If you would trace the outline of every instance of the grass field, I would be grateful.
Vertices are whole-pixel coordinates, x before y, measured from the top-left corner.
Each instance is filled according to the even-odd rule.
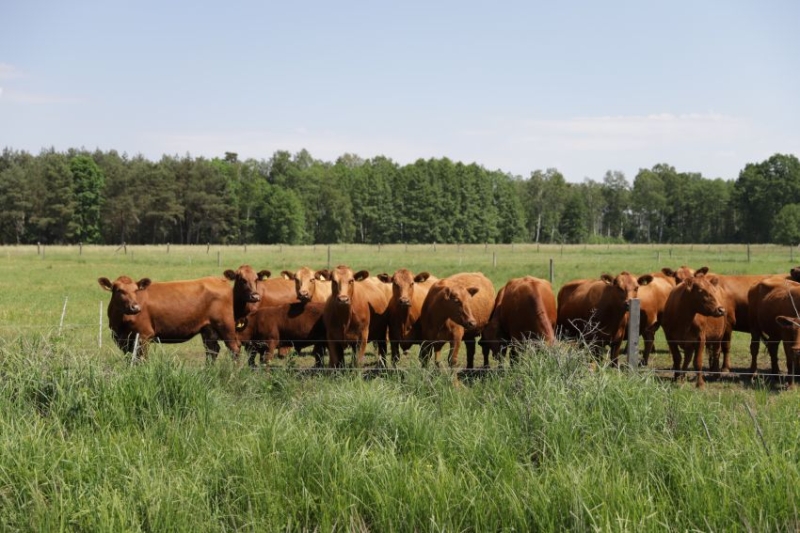
[[[526,355],[521,365],[491,374],[466,375],[446,369],[423,369],[408,359],[402,373],[299,374],[283,370],[294,363],[277,362],[271,372],[253,372],[231,362],[225,351],[215,365],[205,365],[200,340],[155,348],[146,364],[132,365],[112,343],[107,326],[98,327],[109,297],[95,282],[100,275],[169,280],[215,275],[244,263],[273,270],[345,264],[376,273],[403,267],[444,276],[460,271],[484,271],[498,288],[509,278],[530,274],[547,279],[553,259],[556,289],[568,280],[626,269],[639,274],[667,267],[708,265],[718,273],[783,273],[795,264],[789,248],[761,246],[745,246],[470,246],[443,245],[347,246],[324,247],[128,247],[127,252],[106,247],[23,247],[0,248],[0,531],[251,531],[304,530],[406,531],[567,530],[660,531],[664,530],[793,531],[800,529],[800,428],[797,391],[780,391],[768,382],[726,379],[698,392],[690,382],[679,386],[649,371],[632,373],[594,367],[585,354],[563,345]],[[736,337],[734,366],[747,366],[747,338]],[[656,354],[656,367],[669,367],[666,353]]]

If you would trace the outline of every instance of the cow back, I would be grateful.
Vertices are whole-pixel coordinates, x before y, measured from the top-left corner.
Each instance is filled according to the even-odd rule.
[[[496,303],[495,312],[497,316],[501,330],[507,333],[510,339],[518,341],[533,337],[542,339],[549,343],[554,342],[554,333],[557,317],[555,296],[550,283],[544,280],[530,276],[509,280],[501,291],[503,295]]]

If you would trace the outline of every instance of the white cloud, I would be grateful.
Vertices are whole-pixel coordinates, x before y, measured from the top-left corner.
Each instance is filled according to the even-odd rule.
[[[12,65],[5,63],[0,63],[0,80],[19,79],[24,77],[24,74],[19,69]]]

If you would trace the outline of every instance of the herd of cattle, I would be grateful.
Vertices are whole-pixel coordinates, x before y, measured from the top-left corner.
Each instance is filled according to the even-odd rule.
[[[481,346],[485,367],[491,354],[498,358],[510,351],[513,360],[520,345],[528,341],[555,343],[557,338],[582,340],[599,358],[608,348],[612,364],[616,365],[622,342],[626,339],[629,301],[637,297],[641,305],[640,332],[644,339],[643,365],[648,363],[657,329],[663,327],[677,376],[694,361],[698,387],[703,385],[704,350],[708,351],[711,371],[721,370],[730,371],[731,331],[750,332],[751,372],[756,373],[760,341],[764,341],[771,359],[772,373],[779,374],[777,353],[780,343],[784,345],[789,385],[793,384],[800,360],[800,266],[785,275],[721,275],[710,273],[708,267],[667,269],[637,277],[624,271],[614,277],[604,273],[600,278],[575,280],[564,284],[556,297],[549,282],[530,276],[509,280],[496,294],[492,283],[483,273],[460,273],[439,280],[427,272],[415,274],[406,269],[376,276],[344,266],[314,271],[306,267],[271,278],[271,272],[244,265],[235,270],[225,270],[224,277],[154,283],[148,277],[137,281],[123,275],[113,281],[101,276],[99,285],[112,293],[108,309],[109,325],[116,343],[124,352],[133,352],[137,340],[144,357],[148,342],[179,343],[201,334],[208,358],[215,359],[222,339],[236,358],[243,346],[250,352],[249,364],[254,365],[256,353],[267,363],[277,350],[312,348],[317,366],[323,366],[326,348],[331,368],[344,365],[344,349],[353,348],[358,366],[362,366],[368,342],[374,342],[384,365],[390,348],[393,364],[414,344],[420,344],[419,357],[425,365],[433,354],[437,364],[443,345],[450,343],[450,365],[457,365],[461,342],[466,343],[466,368],[473,368],[477,345]]]

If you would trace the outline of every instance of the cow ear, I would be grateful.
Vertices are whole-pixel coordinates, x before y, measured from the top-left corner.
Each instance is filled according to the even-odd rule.
[[[137,286],[138,290],[144,290],[148,288],[151,284],[151,279],[149,278],[143,278],[137,282]]]
[[[653,280],[653,276],[649,274],[648,274],[640,276],[637,280],[638,284],[641,286],[645,286],[652,282]]]
[[[793,267],[790,271],[790,277],[795,281],[800,281],[800,267]]]
[[[295,273],[285,270],[284,269],[281,273],[281,277],[284,279],[290,280],[294,280],[295,278]]]
[[[600,277],[601,280],[610,285],[613,284],[613,277],[608,274],[604,273]]]
[[[711,276],[708,278],[712,285],[717,286],[719,285],[719,277],[715,276]]]
[[[709,271],[709,267],[705,266],[703,266],[695,271],[695,276],[702,276],[708,274]]]
[[[429,272],[425,271],[425,272],[418,273],[414,278],[414,282],[420,283],[428,280],[430,276]]]
[[[362,270],[354,274],[354,279],[357,281],[362,281],[368,278],[369,276],[369,271],[365,270]]]
[[[677,272],[668,267],[665,267],[661,269],[662,273],[669,277],[673,277],[673,278],[677,276]]]
[[[786,316],[776,316],[775,320],[782,328],[800,329],[800,319],[794,317]]]
[[[477,287],[471,287],[467,289],[467,292],[472,296],[474,296],[478,291],[479,293],[479,288]]]
[[[112,291],[113,285],[109,279],[105,277],[101,277],[97,280],[102,289],[109,291]]]
[[[223,274],[225,278],[231,281],[235,280],[236,278],[236,274],[233,270],[229,269],[226,269]]]
[[[381,282],[386,283],[392,283],[392,278],[387,274],[389,273],[382,273],[377,275],[377,277]]]
[[[446,299],[451,299],[452,293],[451,288],[447,286],[445,286],[442,291],[443,297]]]
[[[263,281],[265,279],[270,278],[271,274],[271,271],[267,270],[262,270],[257,273],[257,278],[259,281]]]

